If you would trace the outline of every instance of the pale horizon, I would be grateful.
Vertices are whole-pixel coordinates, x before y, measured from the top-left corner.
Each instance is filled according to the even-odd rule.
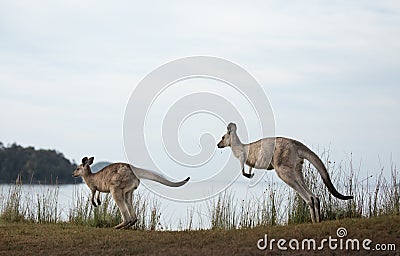
[[[45,149],[55,149],[77,163],[84,156],[95,156],[95,161],[126,161],[123,138],[123,122],[125,109],[131,94],[143,78],[156,68],[170,61],[184,57],[200,55],[219,57],[236,63],[252,74],[262,87],[269,99],[274,113],[276,135],[297,139],[318,153],[329,150],[330,161],[347,163],[352,156],[354,169],[360,168],[363,176],[378,175],[383,167],[389,176],[391,164],[397,165],[400,161],[399,147],[400,75],[400,4],[395,1],[350,2],[336,1],[322,4],[302,1],[283,6],[277,2],[257,1],[251,5],[228,2],[183,3],[176,1],[152,3],[121,1],[110,3],[105,2],[51,1],[42,4],[26,1],[1,1],[0,6],[0,96],[1,103],[0,116],[2,120],[0,141],[5,145],[13,143]],[[225,131],[224,125],[209,121],[208,125],[217,143]],[[188,137],[182,142],[189,150],[199,140]],[[218,155],[230,154],[229,150],[216,150]],[[144,167],[141,162],[132,164]],[[177,176],[184,176],[180,171]]]

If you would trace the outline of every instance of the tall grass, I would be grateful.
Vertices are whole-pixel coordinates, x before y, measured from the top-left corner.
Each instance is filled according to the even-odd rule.
[[[36,207],[31,207],[29,211],[30,215],[29,219],[32,221],[35,221],[39,223],[55,223],[59,221],[58,200],[58,196],[59,188],[56,184],[56,186],[50,186],[40,193],[36,193]],[[36,209],[36,213],[32,210],[32,209]]]
[[[1,193],[6,195],[3,199],[0,209],[0,220],[7,222],[15,222],[24,221],[42,223],[55,223],[59,221],[58,200],[58,186],[47,186],[45,190],[35,194],[29,193],[23,193],[23,185],[20,183],[13,186],[10,186],[8,192]]]
[[[323,152],[322,156],[333,183],[339,192],[346,195],[353,195],[354,199],[345,201],[333,197],[324,184],[317,170],[309,162],[303,166],[306,184],[315,195],[320,198],[322,220],[333,220],[345,218],[369,218],[383,215],[400,214],[400,179],[395,165],[391,164],[389,181],[385,178],[383,166],[378,174],[361,177],[361,163],[356,168],[351,157],[345,162],[336,163],[329,161],[329,152]],[[276,184],[267,180],[265,184],[267,188],[262,198],[250,198],[246,200],[239,201],[235,199],[235,195],[230,191],[226,191],[212,201],[209,208],[210,222],[211,228],[216,229],[251,228],[259,226],[268,226],[280,224],[295,224],[311,222],[309,207],[299,195],[285,184]],[[371,184],[375,184],[373,188]]]
[[[67,221],[61,219],[59,205],[59,186],[36,186],[24,185],[18,184],[9,186],[8,192],[1,186],[0,203],[0,220],[4,222],[19,222],[23,221],[39,223],[58,223]],[[95,207],[91,204],[89,191],[84,192],[79,190],[77,185],[74,190],[73,200],[73,206],[69,209],[67,222],[72,224],[96,227],[112,227],[120,223],[122,220],[120,212],[113,200],[110,194],[102,194],[102,202],[100,206]],[[139,192],[135,191],[133,199],[133,203],[138,219],[137,223],[132,227],[139,230],[158,230],[162,229],[160,221],[161,214],[160,207],[161,204],[158,198],[147,193]],[[28,186],[28,190],[24,190],[22,186]]]
[[[246,195],[246,199],[239,200],[231,189],[226,190],[217,197],[211,200],[208,207],[208,211],[210,216],[210,229],[225,229],[252,228],[262,226],[273,226],[279,224],[282,219],[286,209],[285,200],[285,188],[268,180],[265,182],[266,188],[261,195],[256,195],[249,193]]]
[[[78,225],[82,225],[96,227],[109,227],[114,226],[120,223],[122,219],[118,209],[112,201],[109,195],[104,196],[102,202],[98,207],[94,207],[91,202],[89,193],[84,193],[75,188],[74,189],[73,203],[74,203],[73,207],[69,209],[68,222]]]
[[[102,194],[103,199],[100,206],[94,207],[90,200],[90,195],[81,191],[75,190],[74,193],[74,206],[70,209],[69,214],[68,221],[73,224],[97,227],[112,227],[122,222],[122,217],[118,208],[110,194]],[[139,191],[135,191],[133,198],[133,206],[138,219],[133,228],[139,230],[156,230],[161,229],[160,216],[161,218],[160,207],[160,201],[155,197]]]
[[[355,169],[351,156],[347,163],[332,163],[326,158],[325,163],[335,186],[342,194],[353,195],[355,199],[345,201],[334,198],[324,185],[316,169],[309,164],[304,167],[303,171],[306,178],[306,182],[313,192],[320,198],[321,204],[321,215],[323,220],[332,220],[344,218],[376,217],[380,215],[399,214],[399,182],[398,173],[396,168],[392,163],[390,171],[390,180],[385,179],[384,170],[383,166],[377,175],[370,175],[361,179],[360,176],[361,164]],[[301,223],[310,221],[310,215],[308,207],[304,201],[294,191],[290,191],[292,200],[288,207],[289,207],[288,223]],[[374,187],[370,184],[372,179],[375,179]]]
[[[222,193],[217,198],[213,200],[210,207],[209,206],[209,211],[211,215],[211,229],[232,229],[236,227],[238,222],[236,210],[236,206],[234,198],[234,195],[227,190]]]
[[[271,173],[258,185],[265,186],[263,193],[255,194],[249,189],[246,195],[237,196],[236,191],[229,189],[206,202],[206,206],[201,209],[194,206],[187,210],[187,215],[185,219],[179,221],[178,230],[192,230],[197,228],[226,229],[251,228],[287,224],[310,222],[310,214],[307,204],[290,188],[285,184],[269,178],[276,175]],[[321,206],[321,216],[323,220],[332,220],[344,218],[369,218],[382,215],[400,214],[400,179],[398,171],[395,165],[391,164],[388,171],[382,166],[377,173],[361,176],[361,164],[354,164],[351,155],[348,160],[337,163],[329,161],[329,152],[323,152],[321,156],[330,174],[333,183],[339,192],[346,195],[353,195],[355,199],[345,201],[337,199],[331,195],[323,183],[317,170],[307,162],[304,166],[305,181],[314,194],[320,198]],[[0,221],[7,222],[29,221],[39,223],[53,223],[66,222],[78,225],[97,227],[113,227],[122,221],[121,215],[110,194],[102,194],[102,202],[100,206],[93,207],[90,200],[90,190],[80,191],[79,186],[75,187],[72,199],[73,203],[68,212],[67,220],[60,218],[59,199],[59,185],[39,187],[43,190],[36,193],[24,192],[20,183],[9,187],[5,192],[1,186],[0,203]],[[161,223],[161,199],[146,190],[139,190],[134,192],[133,203],[138,219],[133,228],[139,230],[165,230],[174,228]],[[193,223],[197,216],[201,223]]]
[[[6,197],[2,198],[0,218],[0,220],[7,222],[17,222],[25,220],[26,209],[21,208],[22,196],[22,185],[15,185],[17,186],[10,187]],[[4,195],[3,191],[2,191],[1,195]]]

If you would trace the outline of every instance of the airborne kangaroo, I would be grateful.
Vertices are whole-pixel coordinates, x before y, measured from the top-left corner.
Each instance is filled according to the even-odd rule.
[[[227,133],[223,136],[221,141],[217,145],[218,149],[230,146],[235,157],[239,159],[243,175],[248,178],[252,178],[255,174],[251,174],[252,168],[270,170],[275,169],[276,173],[282,180],[296,191],[309,206],[312,222],[320,222],[320,203],[319,198],[314,195],[306,185],[302,171],[302,167],[304,159],[308,160],[310,163],[316,167],[329,191],[336,197],[343,200],[353,199],[353,196],[345,196],[341,194],[336,190],[331,181],[326,168],[323,163],[317,155],[302,143],[292,139],[280,137],[265,138],[248,144],[242,144],[236,133],[237,128],[235,123],[230,123],[227,127]],[[245,173],[244,168],[245,162],[249,167],[249,174]]]
[[[178,187],[183,185],[189,181],[190,177],[180,182],[171,182],[160,175],[154,172],[138,168],[126,163],[114,163],[105,167],[96,173],[92,173],[90,166],[93,163],[94,157],[83,157],[82,162],[72,174],[75,178],[81,176],[92,192],[91,200],[93,205],[97,206],[94,199],[96,191],[98,191],[97,204],[100,205],[100,192],[111,193],[121,213],[123,220],[123,222],[114,227],[116,229],[127,228],[135,224],[137,218],[134,209],[133,210],[132,198],[134,190],[139,186],[140,180],[138,179],[145,179],[152,180],[171,187]]]

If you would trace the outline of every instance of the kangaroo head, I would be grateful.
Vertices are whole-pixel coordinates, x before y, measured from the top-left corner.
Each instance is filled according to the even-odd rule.
[[[223,135],[222,139],[221,140],[217,145],[218,148],[223,148],[229,146],[231,146],[232,140],[232,136],[237,133],[236,132],[237,128],[235,123],[229,123],[227,127],[227,133]]]
[[[72,174],[74,176],[72,177],[77,177],[82,176],[85,174],[91,173],[90,166],[93,163],[94,157],[90,157],[90,158],[85,157],[82,159],[82,163],[79,165],[77,167]]]

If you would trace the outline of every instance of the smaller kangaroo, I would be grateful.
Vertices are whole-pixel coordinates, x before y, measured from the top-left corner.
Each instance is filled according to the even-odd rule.
[[[145,179],[152,180],[171,187],[179,187],[185,184],[189,181],[190,177],[180,182],[173,182],[154,172],[135,167],[127,163],[114,163],[105,167],[96,173],[92,173],[90,166],[94,162],[94,157],[84,157],[81,163],[72,174],[74,178],[81,176],[92,192],[91,200],[93,205],[96,207],[95,196],[96,191],[98,191],[97,200],[97,204],[100,205],[100,192],[111,193],[113,198],[120,210],[123,220],[122,222],[114,227],[115,229],[128,228],[135,224],[137,220],[137,217],[133,208],[133,204],[132,199],[134,190],[138,187],[141,179]]]
[[[320,222],[320,203],[319,198],[314,195],[306,185],[302,171],[302,166],[305,158],[315,166],[321,176],[324,183],[333,196],[343,200],[353,199],[353,196],[344,196],[338,192],[332,183],[326,168],[323,163],[317,155],[302,143],[292,139],[280,137],[265,138],[248,144],[242,144],[236,132],[237,130],[236,124],[230,123],[227,127],[227,133],[223,136],[221,141],[217,145],[218,148],[230,147],[235,157],[239,159],[241,165],[242,173],[246,178],[251,178],[255,175],[251,173],[252,168],[272,170],[275,169],[276,173],[284,182],[295,190],[309,206],[312,222]],[[245,173],[244,168],[245,162],[249,167],[249,174]]]

